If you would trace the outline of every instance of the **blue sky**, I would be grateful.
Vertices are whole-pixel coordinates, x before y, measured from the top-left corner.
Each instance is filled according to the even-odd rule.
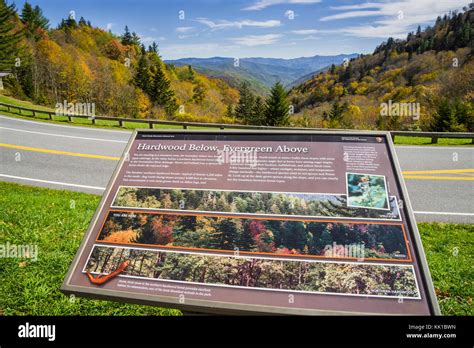
[[[154,41],[158,43],[161,56],[166,59],[221,56],[232,57],[268,57],[289,58],[318,55],[330,55],[344,53],[370,53],[379,44],[390,36],[404,38],[408,32],[433,23],[437,16],[468,5],[470,0],[337,0],[167,0],[32,0],[28,0],[31,4],[40,6],[54,27],[73,10],[77,19],[83,16],[94,25],[121,35],[126,24],[138,34],[146,45]],[[17,6],[21,8],[25,0],[16,0]]]

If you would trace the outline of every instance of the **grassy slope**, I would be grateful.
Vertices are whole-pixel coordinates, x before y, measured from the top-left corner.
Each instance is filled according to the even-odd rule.
[[[431,138],[397,136],[395,139],[395,144],[400,145],[421,145],[444,146],[452,146],[456,145],[463,146],[470,146],[474,145],[470,139],[446,139],[440,138],[437,144],[431,144]],[[96,124],[92,125],[90,120],[86,119],[73,119],[73,124],[84,126],[106,128],[124,129],[119,127],[117,122],[112,121],[96,120]],[[13,105],[22,106],[26,108],[32,108],[46,110],[52,110],[44,107],[35,105],[30,102],[20,100],[0,94],[0,102],[7,103]],[[31,119],[32,113],[24,111],[22,116],[21,116],[15,112],[7,112],[6,107],[0,106],[0,113],[9,116],[27,119]],[[68,120],[67,117],[56,116],[54,121],[50,121],[46,115],[39,114],[34,120],[57,123],[64,123]],[[148,128],[148,124],[132,123],[124,123],[125,129]],[[166,125],[154,125],[154,128],[159,129],[181,129],[183,127]],[[199,129],[203,130],[208,129],[216,129],[218,128],[202,127],[190,127],[190,129]]]
[[[152,307],[78,298],[72,300],[58,291],[60,286],[76,252],[85,231],[99,202],[99,196],[64,191],[51,190],[5,183],[0,183],[0,243],[4,244],[7,240],[10,244],[25,245],[38,244],[38,260],[7,258],[0,259],[0,314],[7,315],[179,315],[180,311]]]
[[[38,261],[7,258],[0,261],[0,311],[7,315],[20,315],[24,314],[41,315],[91,315],[95,314],[106,315],[180,314],[178,311],[103,301],[76,298],[74,303],[58,291],[67,270],[99,201],[99,196],[33,187],[0,182],[0,243],[7,241],[13,244],[37,244],[39,249]],[[472,268],[474,251],[474,225],[460,225],[425,223],[419,225],[433,278],[438,295],[443,314],[450,315],[474,315],[473,296],[473,287],[474,272]]]

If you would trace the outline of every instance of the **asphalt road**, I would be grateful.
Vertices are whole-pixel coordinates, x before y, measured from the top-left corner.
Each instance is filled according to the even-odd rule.
[[[62,125],[13,118],[0,115],[0,180],[25,184],[99,194],[103,192],[130,136],[131,131],[113,130]],[[396,146],[396,150],[409,192],[410,199],[418,221],[437,221],[467,223],[474,223],[474,148],[444,147]]]

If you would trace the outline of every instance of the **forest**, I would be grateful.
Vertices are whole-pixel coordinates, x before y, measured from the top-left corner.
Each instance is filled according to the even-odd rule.
[[[73,14],[62,21],[53,29],[40,7],[25,2],[22,9],[18,9],[4,0],[0,0],[0,71],[12,71],[11,75],[4,79],[5,93],[39,104],[54,108],[57,103],[94,103],[97,115],[136,118],[152,118],[210,122],[234,122],[225,117],[227,105],[236,103],[238,99],[238,91],[230,86],[224,80],[207,77],[195,71],[191,66],[177,67],[165,64],[160,56],[158,44],[154,41],[147,48],[139,36],[126,26],[122,35],[119,36],[95,26],[83,17],[76,19]]]
[[[115,270],[124,260],[129,260],[130,264],[123,274],[138,277],[201,283],[205,284],[224,285],[270,289],[341,294],[354,294],[363,295],[403,297],[413,298],[419,295],[412,266],[394,265],[354,264],[289,261],[191,254],[98,246],[96,245],[86,266],[85,271],[93,273],[109,273]]]
[[[474,89],[474,63],[472,51],[474,47],[474,3],[469,8],[438,17],[434,26],[425,28],[418,27],[417,31],[408,34],[406,40],[398,40],[391,38],[377,47],[373,54],[363,55],[349,61],[347,65],[335,66],[290,90],[290,99],[295,108],[295,118],[299,118],[301,124],[314,127],[377,129],[395,130],[399,129],[433,131],[474,131],[474,121],[473,95]],[[381,104],[389,102],[398,103],[419,103],[422,112],[419,120],[395,115],[381,116]]]
[[[238,192],[203,190],[170,189],[125,187],[121,186],[113,203],[114,207],[169,209],[179,210],[219,212],[278,215],[294,215],[320,217],[363,218],[386,219],[400,219],[397,203],[395,197],[390,198],[391,212],[386,212],[363,208],[347,207],[347,200],[345,195],[337,195],[294,193],[250,192]]]
[[[246,80],[236,90],[223,80],[209,77],[195,71],[191,65],[179,67],[164,63],[159,53],[159,45],[155,42],[146,47],[137,34],[125,27],[122,35],[116,35],[94,26],[84,18],[77,20],[72,16],[62,20],[56,28],[51,28],[49,21],[38,6],[32,7],[27,1],[21,10],[4,0],[0,0],[0,70],[13,72],[4,82],[6,93],[39,104],[51,107],[66,100],[70,103],[94,103],[97,114],[121,117],[166,119],[180,121],[237,123],[255,125],[398,130],[451,131],[474,131],[474,63],[472,51],[474,44],[474,3],[459,12],[454,11],[436,19],[435,25],[409,33],[405,40],[389,38],[377,47],[372,54],[363,54],[339,66],[334,65],[288,91],[281,83],[276,82],[268,95],[256,95]],[[387,103],[415,103],[420,110],[420,118],[395,115],[383,115],[382,110]]]
[[[249,252],[259,252],[286,255],[309,255],[327,257],[348,257],[344,253],[334,252],[333,247],[344,249],[361,245],[362,256],[357,254],[356,258],[407,259],[408,255],[404,232],[401,225],[340,223],[332,222],[252,219],[248,218],[231,218],[214,216],[134,213],[110,212],[99,235],[98,240],[113,243],[147,244],[165,246]]]

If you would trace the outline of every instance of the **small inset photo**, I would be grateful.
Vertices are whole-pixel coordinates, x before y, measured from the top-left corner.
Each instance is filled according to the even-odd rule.
[[[375,209],[386,210],[390,210],[389,199],[385,177],[386,176],[380,175],[353,173],[346,173],[347,206],[352,207]]]

